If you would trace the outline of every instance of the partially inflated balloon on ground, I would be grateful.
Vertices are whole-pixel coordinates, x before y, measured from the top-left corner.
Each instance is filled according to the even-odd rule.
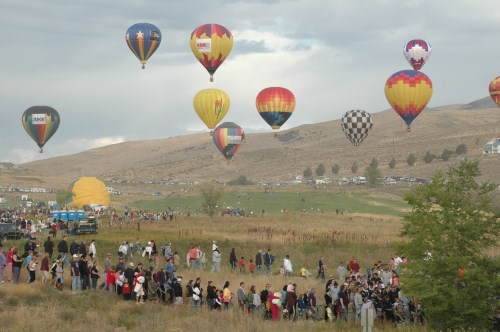
[[[73,182],[69,185],[67,189],[71,194],[70,199],[66,204],[71,207],[82,208],[86,205],[90,205],[93,204],[105,206],[110,206],[110,195],[106,186],[103,182],[94,177],[82,177],[77,180]]]

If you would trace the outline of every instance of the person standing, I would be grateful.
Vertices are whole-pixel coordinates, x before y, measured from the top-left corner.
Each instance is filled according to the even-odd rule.
[[[33,255],[29,263],[28,268],[29,274],[30,276],[29,283],[33,283],[35,281],[36,277],[36,271],[38,264],[38,260],[37,256]]]
[[[218,248],[217,247],[214,251],[213,249],[212,258],[212,272],[220,272],[221,255]]]
[[[231,273],[234,273],[238,264],[238,262],[237,257],[235,252],[235,248],[232,248],[230,254],[229,263],[230,261],[231,269]]]
[[[232,293],[230,289],[229,290],[230,282],[228,281],[226,281],[223,287],[223,299],[224,309],[229,309],[229,307],[232,297]]]
[[[71,257],[73,257],[71,264],[71,271],[72,287],[72,291],[75,292],[80,291],[81,287],[81,286],[80,265],[78,259],[79,258],[77,254],[75,254]]]
[[[12,257],[13,255],[13,251],[14,247],[10,246],[9,251],[7,253],[7,279],[10,283],[13,279],[13,261]]]
[[[262,272],[262,251],[263,250],[259,249],[257,255],[256,253],[255,264],[257,273],[261,274]]]
[[[12,258],[13,264],[12,262],[13,270],[13,281],[16,283],[20,282],[19,281],[21,269],[23,261],[21,257],[19,255],[19,249],[16,247],[14,247],[13,252]]]
[[[274,257],[271,253],[271,249],[269,247],[268,250],[263,256],[264,265],[265,265],[267,270],[266,273],[267,275],[271,274],[271,268],[274,261]]]
[[[321,256],[318,262],[318,274],[316,278],[317,279],[321,278],[324,279],[325,279],[325,269],[324,258],[325,257]]]
[[[96,259],[93,259],[93,265],[92,263],[91,274],[92,288],[95,292],[97,288],[97,283],[99,278],[100,278],[99,272],[99,268]]]
[[[245,289],[245,284],[244,282],[240,282],[240,287],[239,287],[237,292],[237,296],[239,307],[244,313],[244,311],[247,297],[244,287]]]
[[[61,259],[67,267],[69,264],[68,249],[67,238],[65,235],[62,240],[59,242],[57,247],[58,249],[58,253],[61,257]]]
[[[343,261],[341,261],[337,269],[338,275],[338,280],[342,283],[346,282],[345,281],[346,273],[346,269]]]
[[[5,282],[4,277],[4,272],[5,268],[7,265],[7,259],[4,252],[4,248],[2,247],[0,247],[0,283],[4,283]]]
[[[292,266],[292,264],[289,255],[287,254],[284,259],[283,263],[284,273],[285,271],[285,276],[290,277],[293,271]]]
[[[54,246],[54,242],[51,240],[51,236],[48,236],[46,241],[43,243],[44,249],[45,252],[48,253],[48,257],[51,258],[52,258]]]
[[[90,288],[90,270],[88,265],[87,256],[83,254],[79,263],[80,265],[80,269],[81,289],[83,290],[87,290],[85,289]]]
[[[89,247],[89,256],[93,259],[95,259],[97,257],[97,253],[96,248],[95,241],[96,240],[92,239],[90,244]]]
[[[42,279],[41,280],[42,286],[46,284],[48,280],[50,275],[49,270],[49,262],[48,255],[49,255],[47,251],[45,251],[42,258],[40,270],[42,275]]]

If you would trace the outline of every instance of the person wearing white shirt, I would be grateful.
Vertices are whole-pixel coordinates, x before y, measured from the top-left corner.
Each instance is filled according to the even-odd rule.
[[[90,244],[89,247],[89,256],[93,258],[96,258],[97,254],[96,250],[95,241],[96,240],[92,239]]]

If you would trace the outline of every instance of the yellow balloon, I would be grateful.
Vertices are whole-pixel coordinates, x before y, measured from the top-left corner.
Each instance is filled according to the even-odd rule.
[[[219,89],[205,89],[198,92],[194,97],[193,102],[193,106],[195,111],[202,121],[206,124],[209,129],[214,129],[217,125],[224,117],[227,113],[229,109],[230,105],[230,100],[228,95],[223,91]]]
[[[110,206],[110,195],[104,183],[94,177],[82,177],[72,183],[68,187],[68,191],[72,192],[72,201],[68,202],[68,206],[72,207],[81,208],[85,205],[96,204],[106,206]]]

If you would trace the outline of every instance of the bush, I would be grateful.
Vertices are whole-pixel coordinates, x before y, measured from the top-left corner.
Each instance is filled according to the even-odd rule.
[[[416,162],[417,158],[416,157],[412,152],[407,158],[407,164],[410,166],[414,166]]]
[[[351,171],[352,173],[356,173],[358,170],[358,166],[356,162],[355,161],[351,167]]]
[[[443,150],[443,151],[441,155],[441,159],[444,161],[448,161],[453,152],[450,150],[447,149]]]
[[[425,155],[423,159],[425,163],[431,163],[435,157],[436,156],[428,151]]]
[[[244,175],[241,175],[236,179],[231,180],[226,183],[228,185],[252,185],[255,183],[247,179],[248,178]]]
[[[375,168],[379,167],[378,166],[378,162],[376,158],[373,158],[369,166]]]
[[[393,169],[395,168],[397,163],[395,159],[396,158],[392,158],[390,162],[389,161],[389,166],[392,170]]]
[[[315,171],[315,172],[317,175],[318,176],[323,176],[325,173],[325,168],[323,164],[319,164]]]
[[[312,171],[310,167],[307,167],[303,172],[304,179],[305,178],[311,178],[312,176]]]
[[[338,164],[334,164],[336,165],[332,166],[332,173],[334,174],[338,174],[339,170],[340,170],[340,166]]]
[[[465,144],[461,144],[456,147],[456,153],[459,154],[463,154],[467,153],[467,146]]]

